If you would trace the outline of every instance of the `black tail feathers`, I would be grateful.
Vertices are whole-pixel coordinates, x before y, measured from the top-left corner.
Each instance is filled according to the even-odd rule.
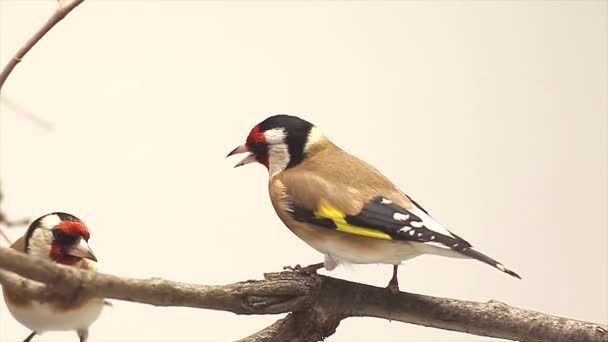
[[[471,247],[467,247],[459,250],[457,250],[461,253],[472,258],[485,263],[498,269],[516,278],[521,279],[521,277],[516,273],[508,269],[503,265],[499,262],[479,252]]]

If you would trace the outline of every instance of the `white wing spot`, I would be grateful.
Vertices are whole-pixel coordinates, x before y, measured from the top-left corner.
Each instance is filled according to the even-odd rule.
[[[409,219],[409,215],[397,212],[393,214],[393,219],[400,221],[405,221]]]
[[[400,230],[399,228],[399,232],[406,232],[411,229],[413,228],[408,226],[403,226]]]
[[[430,238],[430,240],[434,240],[435,239],[435,235],[432,235]]]
[[[456,243],[452,246],[454,247],[458,247],[458,245],[460,244]]]
[[[417,236],[420,237],[422,236],[422,233],[418,233]]]
[[[456,238],[452,234],[440,224],[423,211],[416,207],[411,213],[419,217],[422,221],[424,226],[428,229],[440,234]],[[412,221],[411,225],[416,227]]]
[[[422,228],[424,225],[424,223],[420,221],[413,221],[410,223],[413,227],[418,228]]]
[[[386,198],[382,198],[381,203],[384,204],[391,204],[392,202],[392,201]]]
[[[409,235],[413,236],[415,233],[415,231],[414,230],[410,230]]]
[[[497,265],[496,263],[496,267],[502,271],[505,271],[506,269],[503,265],[498,263]]]

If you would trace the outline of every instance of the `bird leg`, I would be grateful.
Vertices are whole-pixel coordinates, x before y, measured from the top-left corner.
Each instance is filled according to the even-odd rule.
[[[398,270],[398,265],[394,265],[392,278],[391,279],[387,287],[391,293],[398,293],[399,291],[399,287],[397,274]]]
[[[80,342],[86,342],[86,341],[88,337],[88,327],[87,329],[77,330],[77,332],[79,339]]]
[[[283,269],[285,270],[289,270],[296,273],[307,274],[317,274],[317,270],[324,267],[324,263],[322,262],[303,267],[301,267],[298,263],[297,265],[293,267],[289,266],[284,266]]]
[[[35,330],[34,332],[33,330],[32,333],[26,337],[23,341],[24,342],[30,342],[32,339],[36,334]]]

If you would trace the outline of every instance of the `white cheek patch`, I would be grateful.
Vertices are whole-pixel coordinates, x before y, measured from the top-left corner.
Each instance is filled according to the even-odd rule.
[[[271,129],[264,132],[265,139],[268,146],[269,172],[271,176],[284,170],[290,162],[290,156],[287,144],[286,143],[286,134],[283,128],[274,128],[276,129]]]
[[[271,129],[264,132],[265,139],[267,144],[271,145],[285,143],[286,134],[283,128],[275,128],[275,129]]]
[[[48,258],[50,257],[51,247],[53,240],[53,238],[51,230],[44,228],[40,227],[35,229],[29,241],[29,254],[34,255],[39,257]]]
[[[41,219],[40,223],[40,227],[47,229],[51,229],[61,223],[61,220],[59,216],[55,214],[51,214],[46,216]]]
[[[273,145],[269,145],[268,149],[269,167],[269,172],[271,176],[286,169],[286,168],[289,163],[290,159],[290,155],[288,150],[288,146],[284,143],[281,143]]]

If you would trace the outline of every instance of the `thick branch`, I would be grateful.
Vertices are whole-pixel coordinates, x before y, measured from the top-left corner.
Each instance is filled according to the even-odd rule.
[[[309,287],[301,280],[292,280],[270,281],[266,280],[242,282],[223,286],[198,285],[174,282],[158,278],[144,279],[124,278],[60,265],[5,248],[0,248],[0,268],[7,270],[41,283],[50,284],[44,293],[35,297],[53,300],[72,298],[79,296],[111,298],[160,306],[179,306],[228,311],[240,314],[272,314],[288,312],[304,307]],[[20,279],[6,279],[17,277],[4,275],[0,280],[3,285],[7,284],[14,287],[14,283],[25,281]],[[26,282],[28,287],[33,288],[37,285]],[[31,291],[27,291],[24,295],[31,295]]]
[[[72,10],[85,0],[73,0],[64,6],[57,9],[54,13],[40,29],[22,46],[4,68],[0,74],[0,91],[7,78],[19,62],[21,62],[24,57],[35,44]]]
[[[297,341],[316,341],[332,334],[342,319],[357,316],[375,317],[479,335],[515,340],[536,341],[576,341],[603,342],[608,341],[607,329],[597,324],[568,319],[516,308],[497,302],[480,303],[405,293],[393,294],[385,289],[322,276],[310,276],[288,272],[266,274],[266,280],[243,282],[221,286],[210,286],[179,283],[157,278],[147,279],[125,278],[63,266],[5,248],[0,248],[0,268],[16,273],[32,280],[26,280],[6,272],[0,272],[0,283],[33,298],[54,300],[84,296],[95,296],[163,306],[183,306],[228,311],[240,314],[270,314],[293,312],[288,316],[262,331],[242,340],[250,342],[290,340]]]
[[[313,290],[310,294],[314,299],[309,306],[304,310],[291,313],[284,318],[279,320],[270,326],[258,332],[239,341],[240,342],[259,342],[282,341],[302,342],[311,341],[321,341],[335,333],[340,321],[348,317],[342,309],[341,305],[335,306],[335,303],[343,302],[346,297],[342,297],[340,293],[336,292],[337,288],[326,286],[330,283],[325,280],[333,278],[317,276],[311,278],[313,286]],[[292,273],[271,273],[264,276],[268,280],[302,279],[303,276]],[[355,283],[345,282],[356,286],[360,285]]]

